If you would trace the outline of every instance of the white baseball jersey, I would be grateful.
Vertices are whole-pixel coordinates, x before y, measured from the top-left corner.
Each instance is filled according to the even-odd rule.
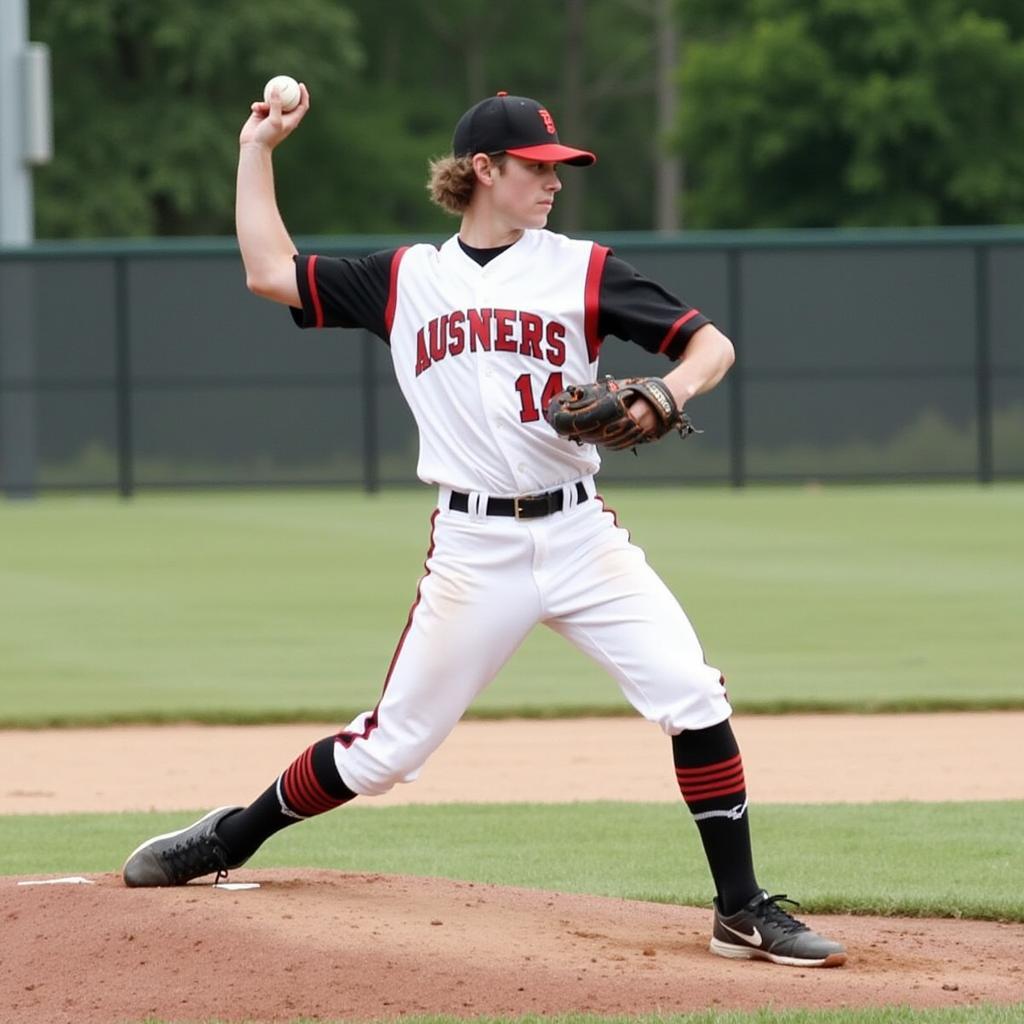
[[[598,272],[603,250],[590,243],[535,229],[482,268],[451,238],[439,250],[429,245],[412,246],[397,257],[391,347],[396,377],[420,429],[419,478],[467,492],[513,495],[535,493],[596,472],[600,463],[595,445],[576,445],[557,436],[542,414],[549,400],[568,384],[596,379],[597,339],[587,340],[587,277]],[[591,311],[591,332],[596,324],[596,305]]]

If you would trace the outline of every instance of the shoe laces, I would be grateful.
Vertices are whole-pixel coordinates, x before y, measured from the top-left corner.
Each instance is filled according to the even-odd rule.
[[[792,900],[785,894],[777,894],[765,897],[752,911],[757,918],[762,919],[788,933],[793,933],[808,930],[808,926],[798,920],[781,908],[778,904],[783,901],[797,908],[800,904],[796,901]]]
[[[228,866],[228,857],[222,845],[215,837],[208,835],[197,835],[179,842],[165,852],[163,856],[169,861],[177,874],[188,873],[192,878],[215,871],[219,876],[222,872],[226,877]]]

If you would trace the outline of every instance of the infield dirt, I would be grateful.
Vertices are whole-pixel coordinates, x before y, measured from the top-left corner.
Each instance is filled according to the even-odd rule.
[[[154,1017],[164,1021],[368,1020],[436,1012],[466,1016],[583,1011],[611,1014],[721,1009],[903,1005],[929,1008],[1024,1000],[1024,925],[985,922],[856,917],[805,918],[848,945],[850,961],[838,970],[807,970],[722,960],[707,953],[709,910],[430,879],[257,868],[232,872],[232,882],[259,881],[260,889],[233,892],[198,883],[174,890],[125,890],[116,874],[90,875],[91,884],[19,886],[16,878],[0,878],[0,1021],[21,1024],[117,1024]],[[760,802],[1023,799],[1024,777],[1004,769],[1016,761],[1024,714],[747,718],[736,721],[753,799]],[[312,725],[250,729],[176,728],[0,733],[0,813],[190,808],[246,800],[305,746],[333,729]],[[653,727],[633,720],[461,724],[419,781],[380,802],[501,799],[678,800],[664,741]]]

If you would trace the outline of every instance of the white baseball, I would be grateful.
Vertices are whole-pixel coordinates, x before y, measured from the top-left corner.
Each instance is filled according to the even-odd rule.
[[[280,95],[283,112],[291,111],[300,103],[301,93],[298,82],[293,78],[287,75],[277,75],[269,80],[264,87],[264,101],[270,104],[272,89],[276,87]]]

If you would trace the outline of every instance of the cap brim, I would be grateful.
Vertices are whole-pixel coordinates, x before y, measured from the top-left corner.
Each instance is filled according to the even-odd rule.
[[[591,152],[577,149],[559,144],[552,143],[533,146],[512,148],[505,150],[510,154],[528,160],[535,160],[546,163],[565,163],[577,166],[588,166],[596,163],[596,156]]]

